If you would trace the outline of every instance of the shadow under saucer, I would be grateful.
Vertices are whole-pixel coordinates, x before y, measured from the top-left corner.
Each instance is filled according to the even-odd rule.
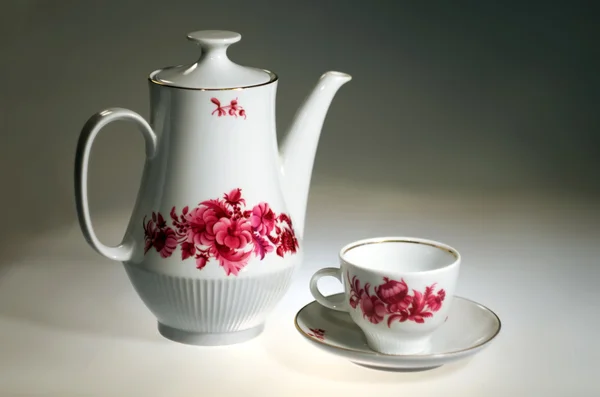
[[[401,372],[405,373],[422,372],[430,371],[434,369],[440,368],[442,365],[433,366],[429,367],[415,368],[387,368],[370,365],[354,362],[352,362],[356,365],[366,368],[380,371],[389,372]]]

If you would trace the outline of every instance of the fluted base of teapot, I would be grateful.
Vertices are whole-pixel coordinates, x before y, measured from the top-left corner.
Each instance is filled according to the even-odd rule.
[[[170,327],[159,322],[158,329],[162,336],[172,341],[188,345],[203,346],[220,346],[236,344],[246,342],[260,335],[264,329],[264,324],[244,330],[234,332],[216,333],[212,333],[192,332]]]
[[[240,343],[252,339],[261,333],[269,315],[284,295],[290,284],[295,268],[289,265],[276,267],[270,272],[247,274],[238,277],[202,278],[202,273],[198,273],[198,278],[175,276],[148,270],[141,266],[125,263],[125,268],[134,288],[146,306],[156,317],[159,333],[164,337],[174,341],[190,345],[205,346],[227,345]]]

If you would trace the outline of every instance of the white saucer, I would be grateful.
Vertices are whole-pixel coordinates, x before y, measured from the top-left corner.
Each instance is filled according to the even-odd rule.
[[[501,327],[501,321],[495,313],[483,305],[461,297],[454,297],[447,321],[432,335],[432,346],[428,352],[411,355],[388,355],[375,352],[368,347],[362,331],[351,319],[349,314],[329,309],[314,301],[303,307],[296,315],[295,324],[298,331],[314,345],[328,352],[345,358],[359,365],[377,369],[392,370],[421,370],[434,368],[473,355],[485,348],[499,334]],[[330,296],[329,298],[341,302],[345,295],[341,293]]]

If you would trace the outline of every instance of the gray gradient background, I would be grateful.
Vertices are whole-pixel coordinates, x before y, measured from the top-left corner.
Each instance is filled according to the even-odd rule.
[[[482,364],[452,378],[458,383],[483,376],[475,395],[493,395],[528,387],[536,395],[544,389],[590,396],[598,392],[595,371],[599,345],[588,342],[596,336],[600,245],[600,75],[598,2],[530,2],[440,1],[423,4],[407,1],[24,1],[1,2],[0,168],[2,177],[0,246],[4,265],[18,258],[25,264],[0,291],[0,318],[114,337],[156,338],[154,320],[137,299],[120,267],[110,265],[85,244],[76,221],[73,188],[73,162],[80,129],[91,114],[111,106],[127,107],[149,117],[147,75],[156,68],[193,61],[199,51],[184,35],[198,29],[226,29],[240,32],[243,40],[230,48],[229,56],[238,63],[271,69],[279,75],[277,134],[281,139],[298,106],[323,72],[334,69],[351,74],[354,79],[339,90],[327,116],[315,161],[306,228],[307,264],[268,331],[290,325],[289,316],[311,298],[306,287],[309,275],[319,267],[334,265],[338,248],[350,240],[384,234],[413,235],[441,240],[457,247],[465,258],[458,293],[491,305],[505,321],[498,349],[480,357],[494,372],[494,391],[483,385],[492,374]],[[119,242],[136,195],[144,158],[143,139],[131,125],[116,123],[105,129],[94,145],[90,174],[91,206],[101,239],[108,244]],[[0,352],[19,371],[45,374],[56,354],[39,346],[35,354],[28,350],[30,342],[17,327],[9,337],[11,349]],[[299,354],[294,361],[280,353],[287,347],[267,339],[267,348],[282,365],[315,377],[327,370]],[[86,372],[73,384],[69,374],[78,371],[76,358],[63,359],[63,373],[34,386],[50,390],[61,381],[80,391],[96,378]],[[448,385],[425,375],[412,385],[421,392]],[[33,390],[33,384],[7,376],[4,390]],[[365,373],[348,369],[346,375],[330,374],[335,380],[348,382],[366,380]],[[390,396],[397,392],[391,376],[371,372],[368,379],[388,383]],[[555,326],[556,310],[582,320]],[[343,383],[348,393],[366,393],[370,386]],[[110,395],[125,379],[95,386]],[[226,384],[221,395],[240,394],[233,384]],[[142,386],[152,390],[155,381],[146,377]],[[310,391],[308,385],[300,385],[297,393]],[[340,290],[333,282],[323,289]],[[37,267],[31,274],[24,262]],[[556,342],[567,339],[568,347]]]
[[[509,195],[574,196],[598,197],[600,190],[600,121],[599,117],[600,87],[597,8],[592,2],[552,3],[433,2],[426,5],[400,1],[304,1],[300,2],[236,1],[144,1],[36,1],[2,2],[2,73],[0,166],[5,193],[0,196],[5,222],[15,225],[10,233],[47,229],[74,220],[72,168],[78,132],[90,114],[110,106],[128,107],[148,117],[147,73],[159,67],[193,61],[198,51],[184,36],[189,31],[212,28],[241,31],[242,41],[230,48],[230,56],[238,63],[268,68],[279,74],[278,109],[278,135],[282,137],[298,105],[324,70],[341,70],[355,78],[338,93],[327,117],[315,162],[313,188],[335,182],[356,185],[378,185],[434,195],[461,192],[483,199]],[[144,156],[142,140],[135,129],[126,124],[114,124],[99,137],[93,153],[90,188],[94,214],[133,205]]]

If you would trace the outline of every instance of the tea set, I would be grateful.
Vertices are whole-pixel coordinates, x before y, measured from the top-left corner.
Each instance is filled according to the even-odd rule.
[[[322,75],[297,112],[283,142],[278,148],[275,126],[275,102],[278,78],[272,71],[240,65],[228,59],[227,48],[241,39],[240,33],[218,30],[199,30],[186,36],[201,49],[196,62],[154,70],[149,76],[150,122],[131,109],[109,108],[92,115],[82,129],[77,146],[75,164],[75,197],[80,228],[88,244],[104,257],[122,263],[135,291],[157,320],[159,333],[167,339],[190,345],[217,346],[246,342],[262,333],[266,320],[289,289],[295,271],[303,261],[304,221],[314,159],[325,116],[337,91],[353,77],[333,70]],[[483,305],[454,295],[461,259],[457,250],[442,243],[419,238],[379,237],[352,242],[339,251],[340,268],[324,268],[315,273],[307,286],[316,299],[298,311],[294,322],[299,333],[317,347],[361,365],[384,369],[412,369],[434,367],[477,353],[493,340],[501,328],[499,317]],[[108,246],[99,241],[92,225],[88,200],[88,165],[94,140],[103,128],[114,121],[131,121],[140,131],[145,143],[146,158],[136,202],[120,245]],[[316,286],[319,279],[326,276],[336,277],[344,286],[344,293],[324,297]]]

